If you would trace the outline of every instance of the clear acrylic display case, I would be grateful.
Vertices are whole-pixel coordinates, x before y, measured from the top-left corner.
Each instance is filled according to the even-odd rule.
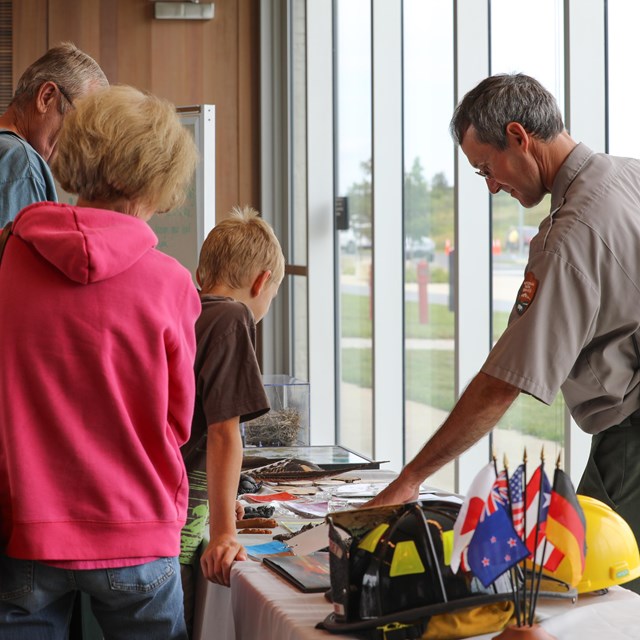
[[[244,446],[271,447],[309,445],[310,433],[310,387],[308,382],[283,374],[263,375],[263,382],[270,403],[271,409],[268,413],[253,420],[243,423],[243,432]]]

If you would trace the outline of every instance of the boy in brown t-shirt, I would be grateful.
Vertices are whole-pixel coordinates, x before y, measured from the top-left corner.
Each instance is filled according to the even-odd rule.
[[[199,559],[204,576],[213,582],[229,586],[230,567],[234,561],[247,559],[246,553],[236,535],[236,501],[242,461],[242,445],[239,424],[268,412],[269,406],[255,352],[256,325],[266,314],[284,276],[284,256],[273,230],[252,208],[233,209],[229,217],[217,224],[203,242],[196,276],[201,288],[202,312],[196,324],[197,349],[195,362],[196,398],[191,437],[182,449],[190,484],[188,518],[182,533],[181,567],[185,594],[185,616],[189,627],[193,616],[194,564],[209,519],[209,542]]]

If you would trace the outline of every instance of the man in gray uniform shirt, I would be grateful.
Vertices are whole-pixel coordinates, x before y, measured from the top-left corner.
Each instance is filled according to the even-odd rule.
[[[640,164],[638,160],[598,154],[573,140],[565,129],[555,98],[533,78],[517,74],[490,76],[469,92],[456,108],[450,126],[452,135],[493,195],[503,190],[527,208],[538,204],[547,193],[551,193],[551,211],[531,243],[526,273],[506,330],[441,427],[388,488],[369,504],[391,504],[416,499],[423,480],[490,432],[521,391],[549,405],[560,389],[575,421],[586,432],[593,435],[590,457],[577,491],[603,501],[625,518],[640,540]],[[640,579],[624,585],[640,593]]]

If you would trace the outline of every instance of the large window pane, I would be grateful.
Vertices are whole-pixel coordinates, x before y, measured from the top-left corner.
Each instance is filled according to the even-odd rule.
[[[607,0],[608,12],[608,103],[609,113],[608,122],[609,144],[608,151],[615,155],[640,157],[640,128],[628,125],[637,121],[637,106],[640,100],[640,87],[635,79],[637,71],[637,61],[640,56],[640,41],[637,35],[637,29],[640,18],[640,4],[635,0]]]
[[[563,25],[561,0],[491,0],[491,59],[492,73],[522,72],[534,77],[556,96],[563,110]],[[492,197],[493,268],[493,336],[494,340],[503,332],[511,309],[522,281],[528,253],[528,243],[537,230],[539,224],[549,211],[549,195],[533,209],[525,209],[506,193],[502,192]],[[546,457],[554,459],[563,444],[565,408],[560,394],[550,408],[534,399],[523,395],[514,404],[494,431],[493,444],[496,455],[506,454],[513,468],[521,459],[526,445],[529,461],[537,462],[543,445]],[[535,39],[523,39],[522,30],[513,28],[514,24],[526,25],[527,32],[536,34]]]
[[[339,345],[340,388],[338,393],[340,412],[338,439],[339,443],[366,455],[372,455],[372,321],[371,317],[372,205],[371,172],[372,143],[371,132],[372,121],[371,86],[371,4],[369,0],[339,0],[335,3],[336,37],[336,190],[338,196],[347,198],[348,223],[338,230],[337,256]]]
[[[454,146],[447,130],[454,102],[453,35],[453,0],[426,2],[419,0],[405,0],[404,5],[404,208],[405,256],[405,457],[410,460],[439,426],[453,406],[455,391],[454,347],[455,317],[450,304],[450,253],[454,230],[453,178],[454,172]],[[429,479],[430,483],[450,490],[454,489],[454,469],[451,463]]]

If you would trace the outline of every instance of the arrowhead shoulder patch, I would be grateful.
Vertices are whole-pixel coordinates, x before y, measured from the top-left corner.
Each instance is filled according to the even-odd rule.
[[[525,278],[519,290],[516,303],[516,310],[519,315],[523,315],[532,302],[536,294],[539,282],[531,271],[530,271],[526,273]]]

